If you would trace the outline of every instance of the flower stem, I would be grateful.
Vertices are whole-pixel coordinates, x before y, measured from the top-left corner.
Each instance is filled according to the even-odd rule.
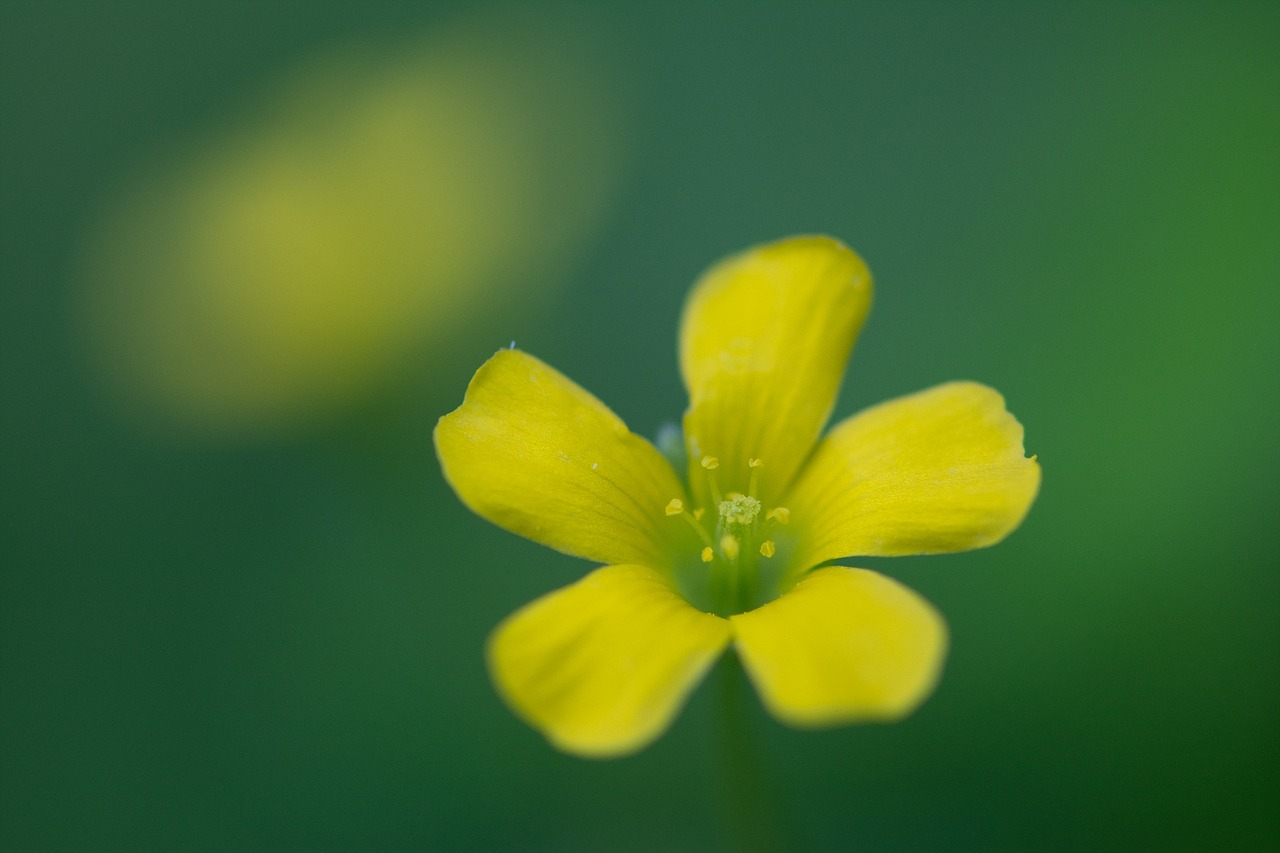
[[[753,733],[747,711],[750,689],[737,654],[729,653],[721,660],[719,676],[722,710],[721,753],[729,849],[743,853],[770,853],[797,849],[799,841],[786,818],[782,787],[776,775],[765,766],[765,758]]]

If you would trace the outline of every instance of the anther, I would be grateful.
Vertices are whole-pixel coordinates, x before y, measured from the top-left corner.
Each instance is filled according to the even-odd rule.
[[[701,459],[700,463],[703,468],[707,470],[713,470],[719,467],[719,462],[717,458],[712,456],[705,456]]]
[[[761,459],[757,458],[751,458],[748,463],[750,468],[760,468],[763,464]]]
[[[740,548],[739,540],[734,536],[725,534],[720,541],[721,552],[730,560],[736,560],[739,554]]]
[[[701,555],[701,560],[705,563],[710,563],[713,559],[713,549],[709,546],[702,548]]]
[[[788,508],[784,507],[776,507],[767,511],[766,518],[768,520],[775,521],[779,524],[784,525],[788,525],[790,518],[790,512]]]
[[[776,551],[775,543],[771,540],[766,540],[760,545],[759,552],[764,558],[769,558],[773,557]]]
[[[705,508],[699,507],[693,511],[693,516],[695,520],[700,521],[705,513]]]
[[[666,506],[664,511],[667,516],[674,516],[681,515],[684,511],[684,506],[681,499],[675,498],[670,501]]]

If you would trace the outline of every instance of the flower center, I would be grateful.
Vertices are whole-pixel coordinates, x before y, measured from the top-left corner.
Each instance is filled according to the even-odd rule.
[[[761,509],[761,504],[755,497],[739,494],[719,503],[720,524],[732,531],[737,532],[744,531],[752,525]]]
[[[743,612],[765,603],[774,596],[781,568],[771,565],[779,547],[774,537],[778,527],[789,524],[790,511],[780,505],[766,510],[758,496],[758,472],[764,462],[755,458],[748,460],[749,482],[747,493],[733,492],[722,494],[716,476],[719,460],[705,455],[700,462],[714,514],[707,512],[708,507],[687,508],[681,499],[672,499],[665,508],[666,516],[682,518],[694,531],[701,546],[695,561],[685,554],[677,555],[677,579],[686,598],[696,606],[723,615]]]

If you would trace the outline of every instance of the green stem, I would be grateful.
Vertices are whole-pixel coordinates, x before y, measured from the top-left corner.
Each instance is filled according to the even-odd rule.
[[[786,818],[781,786],[775,774],[770,772],[751,728],[746,702],[751,696],[746,677],[736,654],[730,653],[721,661],[719,677],[722,706],[722,724],[721,750],[729,849],[743,853],[770,853],[796,849],[799,839],[789,830],[789,822]]]

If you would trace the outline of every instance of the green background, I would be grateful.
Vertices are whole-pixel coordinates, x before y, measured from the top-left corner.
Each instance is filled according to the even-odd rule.
[[[590,389],[645,435],[682,411],[674,338],[682,297],[700,270],[726,253],[792,232],[830,232],[862,252],[877,278],[877,302],[853,358],[836,416],[952,378],[976,378],[1003,392],[1044,468],[1044,488],[1026,523],[1000,547],[963,555],[863,562],[919,589],[948,617],[954,646],[938,692],[907,722],[812,733],[781,728],[752,703],[749,723],[798,850],[1265,849],[1280,839],[1280,335],[1280,6],[1273,4],[723,3],[548,5],[534,12],[572,30],[602,58],[625,130],[625,166],[607,213],[533,310],[473,320],[443,352],[303,430],[230,439],[140,426],[103,399],[72,322],[77,251],[122,177],[176,139],[200,137],[217,117],[317,50],[355,38],[375,41],[449,25],[476,12],[460,4],[7,3],[0,10],[0,320],[1,324],[0,847],[10,850],[713,850],[726,848],[715,684],[702,687],[666,737],[631,759],[592,763],[557,754],[499,704],[482,666],[484,636],[506,614],[590,567],[504,533],[467,513],[442,482],[429,439],[436,417],[457,405],[473,369],[510,338]]]

